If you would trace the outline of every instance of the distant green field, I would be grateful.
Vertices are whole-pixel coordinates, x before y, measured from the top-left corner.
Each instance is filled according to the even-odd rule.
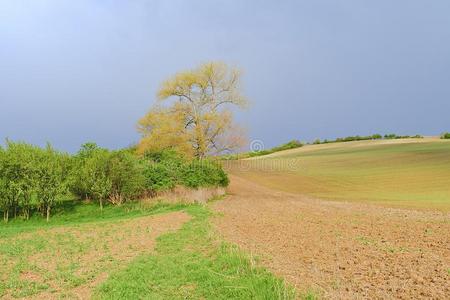
[[[309,145],[302,148],[279,152],[274,154],[253,159],[241,161],[231,168],[231,172],[266,186],[284,191],[305,194],[326,199],[354,201],[367,201],[396,206],[436,209],[450,211],[450,141],[431,138],[386,141],[371,141],[339,143],[320,145]]]

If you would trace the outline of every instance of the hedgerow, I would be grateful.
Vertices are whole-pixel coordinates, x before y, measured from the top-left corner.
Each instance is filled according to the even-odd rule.
[[[314,140],[312,144],[321,144],[334,143],[345,142],[358,141],[371,140],[392,139],[396,139],[417,138],[423,138],[423,136],[418,134],[413,136],[407,135],[386,134],[383,136],[379,134],[372,134],[374,135],[364,136],[359,136],[359,135],[340,138],[336,138],[335,140],[328,140],[326,139],[322,141],[319,139]]]
[[[85,143],[74,156],[57,151],[49,145],[43,148],[24,143],[18,143],[7,141],[4,148],[0,147],[0,210],[6,223],[11,217],[20,217],[27,220],[33,212],[37,212],[49,219],[53,207],[64,198],[71,198],[88,199],[98,201],[101,210],[106,202],[118,205],[130,200],[137,199],[146,194],[153,194],[163,190],[173,189],[177,184],[195,188],[206,186],[225,186],[229,183],[227,176],[219,164],[208,160],[189,160],[174,151],[164,151],[148,153],[142,157],[137,156],[133,151],[127,150],[112,151],[99,147],[94,143]]]

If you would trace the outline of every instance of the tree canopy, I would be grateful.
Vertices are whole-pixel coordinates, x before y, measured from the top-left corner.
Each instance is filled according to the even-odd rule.
[[[201,65],[195,69],[180,72],[163,82],[157,94],[157,102],[145,116],[139,121],[138,128],[142,136],[137,150],[142,153],[149,150],[159,150],[171,148],[199,158],[235,150],[243,146],[245,139],[244,130],[235,124],[230,107],[233,106],[243,108],[247,106],[247,100],[242,94],[240,81],[241,75],[240,71],[221,62],[210,62]]]

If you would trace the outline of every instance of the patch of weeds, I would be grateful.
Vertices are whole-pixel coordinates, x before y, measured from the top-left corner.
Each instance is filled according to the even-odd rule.
[[[31,269],[30,265],[26,261],[22,259],[17,263],[16,263],[11,271],[8,275],[8,280],[2,283],[1,287],[2,293],[5,293],[8,289],[11,295],[11,296],[19,298],[24,297],[28,297],[40,292],[48,289],[48,285],[44,283],[31,280],[27,278],[22,278],[21,275],[24,274]]]
[[[168,233],[159,237],[155,248],[156,254],[150,255],[143,255],[133,261],[127,268],[110,275],[107,281],[97,288],[93,298],[100,299],[215,299],[295,299],[295,291],[282,280],[274,276],[266,270],[257,266],[254,260],[243,252],[236,246],[225,243],[220,243],[212,231],[208,220],[211,213],[205,206],[193,205],[185,209],[193,218],[176,232]]]
[[[370,245],[374,244],[374,241],[373,240],[368,238],[369,237],[362,236],[360,236],[355,239],[361,243],[361,244],[366,245]]]
[[[58,281],[59,285],[59,286],[63,286],[66,288],[71,288],[76,287],[82,284],[87,280],[76,275],[75,276],[75,272],[79,269],[79,265],[75,263],[72,263],[66,266],[58,266],[57,270],[56,271],[56,280]]]
[[[316,292],[312,291],[308,291],[304,293],[303,293],[300,298],[303,300],[316,300],[320,299],[320,298]]]

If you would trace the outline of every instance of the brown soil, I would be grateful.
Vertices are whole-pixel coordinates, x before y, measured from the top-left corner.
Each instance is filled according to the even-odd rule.
[[[228,197],[224,200],[213,204],[214,209],[222,214],[214,220],[218,230],[230,241],[239,244],[246,250],[260,257],[263,264],[275,273],[283,277],[301,292],[312,290],[327,299],[416,299],[420,298],[441,299],[450,299],[450,213],[429,212],[381,207],[368,204],[325,201],[288,193],[272,190],[236,176],[232,176]]]

